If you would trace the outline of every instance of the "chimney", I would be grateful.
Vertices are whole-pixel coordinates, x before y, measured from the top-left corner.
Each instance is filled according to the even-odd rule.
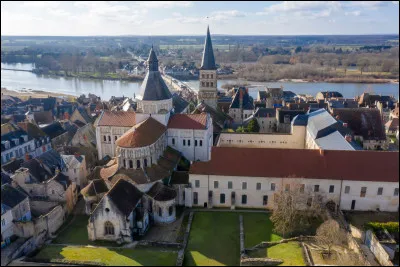
[[[343,127],[348,128],[348,123],[343,123]]]
[[[319,150],[320,154],[320,156],[324,156],[324,150],[320,148]]]

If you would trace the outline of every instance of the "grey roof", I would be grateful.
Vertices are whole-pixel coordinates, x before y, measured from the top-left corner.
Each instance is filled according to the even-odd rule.
[[[12,182],[12,178],[11,180],[10,176],[3,172],[1,172],[1,185],[6,184],[11,184]]]
[[[141,86],[141,90],[142,100],[151,101],[156,101],[161,100],[170,99],[172,96],[159,71],[158,70],[158,60],[152,47],[149,55],[148,64],[148,70],[144,80]]]
[[[17,189],[8,184],[5,184],[1,186],[1,202],[2,206],[4,205],[9,208],[13,208],[27,198],[28,196],[23,193]]]
[[[166,186],[159,182],[156,182],[150,189],[147,193],[147,195],[157,201],[168,201],[174,199],[176,196],[176,192],[175,190],[171,188]]]
[[[56,151],[52,149],[52,150],[47,151],[36,158],[42,161],[44,165],[46,165],[52,172],[52,174],[55,174],[55,170],[58,168],[60,171],[64,170],[65,166],[65,163],[63,159],[60,154]]]
[[[67,131],[65,131],[60,123],[60,122],[57,121],[42,128],[42,131],[52,139],[65,133]]]
[[[123,179],[119,179],[115,185],[111,189],[108,193],[108,196],[111,200],[122,213],[127,216],[134,210],[141,198],[143,194],[140,190],[131,183],[126,181]]]
[[[2,170],[3,170],[8,173],[12,174],[16,173],[14,172],[19,169],[24,161],[23,159],[14,159],[7,163],[1,165]]]
[[[294,117],[300,114],[304,114],[307,113],[303,110],[292,110],[282,109],[278,109],[275,111],[279,114],[277,114],[279,123],[283,123],[284,121],[284,117],[285,115],[289,115],[290,117],[290,121],[292,121]]]
[[[240,108],[240,92],[243,92],[243,109],[246,110],[252,110],[254,109],[253,98],[249,95],[247,90],[243,87],[240,87],[238,91],[237,91],[233,100],[229,108],[231,109],[236,108],[234,109]]]
[[[50,178],[52,176],[51,175],[38,160],[39,159],[36,158],[32,159],[23,163],[22,166],[23,167],[28,169],[31,176],[32,175],[37,181],[38,182],[42,182]]]
[[[292,125],[297,126],[307,126],[308,120],[308,115],[306,114],[299,114],[297,115],[293,118]]]
[[[189,102],[188,102],[177,94],[175,92],[173,95],[172,101],[173,99],[173,105],[175,113],[181,113],[189,104]]]
[[[276,115],[276,110],[273,108],[257,108],[257,109],[254,114],[255,117],[267,117],[267,116],[271,117],[275,117]]]
[[[215,60],[213,51],[211,39],[210,34],[209,27],[207,27],[207,35],[205,41],[204,49],[203,52],[203,56],[201,65],[201,69],[204,70],[216,70]]]

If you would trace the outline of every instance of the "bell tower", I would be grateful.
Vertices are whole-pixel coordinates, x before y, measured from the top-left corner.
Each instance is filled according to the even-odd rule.
[[[199,76],[200,85],[199,88],[198,97],[199,103],[203,102],[208,105],[217,110],[217,74],[214,55],[212,45],[210,34],[209,27],[207,27],[207,34],[205,42],[202,61]]]

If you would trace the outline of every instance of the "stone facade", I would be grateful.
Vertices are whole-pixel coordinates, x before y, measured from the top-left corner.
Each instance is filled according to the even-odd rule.
[[[103,158],[104,156],[108,155],[111,157],[115,157],[116,146],[115,141],[120,137],[132,127],[126,127],[104,126],[97,126],[96,129],[96,135],[97,147],[99,155],[99,159]]]
[[[200,70],[199,80],[200,80],[199,90],[198,95],[198,99],[200,103],[204,100],[204,103],[216,109],[217,107],[217,74],[216,70]]]
[[[156,201],[154,200],[152,204],[153,216],[155,223],[161,224],[162,223],[171,223],[175,221],[176,220],[176,216],[175,199],[171,199],[173,200],[165,201]]]

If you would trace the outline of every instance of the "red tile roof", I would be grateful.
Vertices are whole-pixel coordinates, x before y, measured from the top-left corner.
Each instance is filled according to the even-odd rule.
[[[170,119],[168,124],[168,128],[183,129],[206,129],[207,123],[207,114],[174,114]]]
[[[98,122],[98,126],[112,126],[127,127],[131,127],[135,125],[136,124],[135,113],[136,112],[128,111],[104,111],[100,116],[100,118]]]
[[[132,148],[148,146],[156,142],[166,130],[165,126],[153,118],[149,117],[144,121],[138,124],[133,127],[119,138],[116,142],[117,146],[122,147],[128,148]]]
[[[351,151],[329,150],[322,151],[323,155],[319,150],[297,149],[275,149],[251,148],[212,147],[211,161],[207,162],[195,162],[191,165],[190,174],[218,175],[227,176],[262,177],[299,177],[314,179],[352,180],[356,181],[399,182],[399,152],[367,151]]]

